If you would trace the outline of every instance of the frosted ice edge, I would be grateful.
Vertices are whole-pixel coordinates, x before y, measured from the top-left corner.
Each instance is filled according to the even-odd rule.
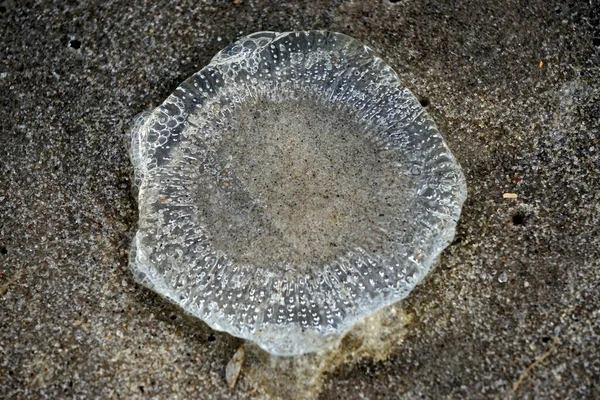
[[[434,124],[411,93],[403,87],[394,71],[362,44],[345,35],[320,31],[279,33],[260,32],[241,39],[217,54],[209,65],[187,80],[158,108],[140,118],[132,131],[132,160],[135,170],[140,210],[140,226],[132,247],[130,263],[136,279],[205,321],[212,327],[255,342],[273,354],[290,355],[320,350],[359,320],[385,306],[404,298],[427,273],[440,252],[450,243],[466,194],[464,176]],[[317,266],[312,274],[295,275],[293,271],[262,270],[257,266],[237,265],[222,252],[211,250],[209,233],[194,216],[199,209],[190,198],[198,189],[189,177],[198,176],[194,169],[207,164],[198,154],[213,144],[250,99],[308,101],[315,98],[329,109],[353,116],[377,144],[402,153],[402,166],[414,181],[413,214],[403,216],[416,218],[404,236],[397,234],[393,253],[376,255],[357,245],[326,265]]]

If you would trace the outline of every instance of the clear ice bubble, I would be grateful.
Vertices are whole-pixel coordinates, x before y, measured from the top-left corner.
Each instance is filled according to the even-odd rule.
[[[396,73],[367,47],[344,34],[319,31],[279,33],[262,31],[243,38],[216,54],[210,64],[181,84],[158,108],[139,117],[131,133],[131,158],[134,165],[140,224],[131,249],[130,266],[139,281],[217,329],[252,341],[275,355],[292,355],[318,351],[340,338],[352,325],[387,305],[403,299],[428,272],[441,251],[451,242],[466,194],[464,175],[434,124],[412,93],[401,84]]]

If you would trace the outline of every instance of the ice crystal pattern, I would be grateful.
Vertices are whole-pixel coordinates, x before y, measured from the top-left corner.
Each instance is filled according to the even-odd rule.
[[[457,163],[432,121],[412,93],[401,84],[396,73],[367,47],[343,34],[319,31],[279,33],[261,32],[244,37],[215,55],[210,64],[185,81],[157,108],[138,117],[131,134],[131,156],[135,171],[140,224],[131,249],[130,266],[139,281],[215,328],[253,341],[271,353],[285,356],[322,350],[361,319],[405,297],[428,272],[439,254],[451,242],[466,193],[465,180]]]

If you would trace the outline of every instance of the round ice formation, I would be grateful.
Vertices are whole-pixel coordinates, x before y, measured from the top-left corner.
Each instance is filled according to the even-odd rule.
[[[138,280],[218,330],[254,341],[271,353],[289,355],[321,350],[359,320],[383,307],[404,298],[427,273],[438,255],[450,243],[467,192],[462,172],[433,123],[410,91],[403,87],[395,72],[364,45],[343,34],[320,31],[279,33],[262,31],[241,39],[216,55],[209,65],[184,82],[160,107],[139,117],[132,132],[131,153],[135,171],[139,208],[139,228],[132,247],[130,265]]]

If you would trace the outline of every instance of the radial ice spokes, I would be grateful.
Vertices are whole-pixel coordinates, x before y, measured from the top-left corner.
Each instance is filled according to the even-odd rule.
[[[216,328],[253,341],[272,353],[288,355],[322,350],[359,320],[406,296],[430,269],[435,259],[451,240],[467,192],[462,172],[433,123],[411,92],[404,88],[394,71],[360,42],[339,33],[313,31],[279,33],[262,31],[243,38],[218,53],[210,64],[181,84],[161,106],[139,118],[132,133],[131,154],[135,168],[140,216],[139,228],[132,249],[130,266],[140,281]]]

